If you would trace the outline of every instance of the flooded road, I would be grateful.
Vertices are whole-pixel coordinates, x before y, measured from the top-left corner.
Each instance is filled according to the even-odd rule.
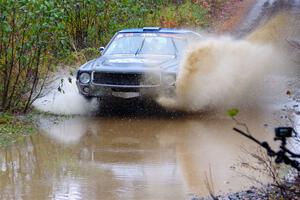
[[[16,146],[0,151],[0,181],[0,199],[186,199],[191,192],[201,195],[207,195],[205,181],[211,169],[213,182],[216,193],[235,191],[251,185],[250,181],[239,176],[233,169],[233,165],[238,164],[239,157],[244,157],[248,155],[242,152],[242,148],[257,148],[251,142],[233,132],[232,129],[234,122],[224,114],[223,119],[212,114],[175,116],[171,114],[167,116],[158,117],[148,116],[136,117],[116,116],[74,117],[69,119],[55,118],[44,118],[40,120],[41,133],[28,138]],[[259,113],[248,114],[246,118],[240,117],[246,121],[253,133],[261,139],[271,141],[272,137],[272,125],[264,126],[272,121],[270,117],[266,117]]]
[[[258,148],[254,143],[239,135],[231,130],[237,124],[223,112],[198,112],[190,114],[167,112],[155,105],[144,103],[132,102],[128,104],[124,103],[109,105],[91,116],[80,116],[66,117],[42,115],[38,117],[39,133],[26,138],[13,146],[5,149],[0,149],[0,199],[23,199],[27,200],[44,199],[105,199],[109,200],[120,199],[191,199],[193,194],[208,196],[207,180],[216,194],[221,194],[246,189],[254,183],[237,171],[242,170],[240,163],[256,162],[245,150],[254,151]],[[266,87],[277,92],[270,95],[266,94],[261,97],[261,102],[254,102],[241,108],[237,119],[248,124],[251,134],[261,140],[269,141],[273,147],[273,127],[287,125],[287,109],[281,109],[288,105],[299,111],[299,99],[286,96],[286,90],[299,91],[300,78],[299,74],[280,75],[272,76],[266,81]],[[259,2],[253,7],[257,10],[249,12],[252,21],[257,19],[262,9],[268,5]],[[67,107],[75,97],[71,95],[67,99],[57,98],[65,103],[61,107],[68,110],[73,107]],[[255,173],[251,174],[265,183],[269,180],[265,177]],[[295,126],[299,126],[299,115],[296,115]],[[76,109],[82,111],[81,106]],[[271,3],[276,1],[264,1]]]

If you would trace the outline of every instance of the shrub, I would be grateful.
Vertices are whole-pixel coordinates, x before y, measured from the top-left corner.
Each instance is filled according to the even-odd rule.
[[[64,16],[63,10],[59,5],[52,1],[42,0],[26,0],[12,1],[0,0],[0,76],[1,86],[0,90],[1,96],[0,103],[1,105],[0,110],[11,110],[22,109],[25,113],[32,103],[38,96],[42,89],[49,71],[51,70],[51,64],[54,59],[63,56],[65,40],[63,20]]]

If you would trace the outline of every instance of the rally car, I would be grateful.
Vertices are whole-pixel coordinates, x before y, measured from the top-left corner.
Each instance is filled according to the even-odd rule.
[[[179,67],[180,61],[189,42],[193,40],[202,37],[197,33],[189,30],[175,29],[170,29],[155,27],[146,27],[137,29],[128,29],[117,32],[105,48],[103,47],[100,48],[101,56],[82,65],[77,72],[76,81],[78,89],[80,94],[87,98],[96,97],[116,97],[120,98],[155,97],[160,94],[169,95],[174,95],[174,91],[176,86],[176,79]]]

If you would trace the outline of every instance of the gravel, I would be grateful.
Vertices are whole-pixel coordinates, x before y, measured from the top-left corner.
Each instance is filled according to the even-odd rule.
[[[299,200],[300,198],[300,189],[298,185],[296,188],[294,183],[292,184],[286,184],[286,187],[289,188],[287,193],[283,197],[281,194],[280,189],[271,185],[267,185],[264,187],[260,188],[252,187],[247,190],[229,194],[216,196],[216,200],[241,200],[239,199],[246,200],[271,200],[269,199],[276,200],[280,200],[284,199],[285,200],[289,199],[294,200]],[[213,198],[211,197],[199,197],[195,196],[190,199],[192,200],[213,200]]]

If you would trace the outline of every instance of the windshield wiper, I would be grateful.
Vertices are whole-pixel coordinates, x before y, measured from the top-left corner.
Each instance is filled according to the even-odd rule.
[[[174,48],[175,48],[174,54],[175,52],[175,57],[177,57],[179,53],[179,51],[177,47],[173,38],[171,40]]]
[[[136,52],[135,55],[136,56],[141,50],[142,49],[145,42],[145,36],[140,47]]]

